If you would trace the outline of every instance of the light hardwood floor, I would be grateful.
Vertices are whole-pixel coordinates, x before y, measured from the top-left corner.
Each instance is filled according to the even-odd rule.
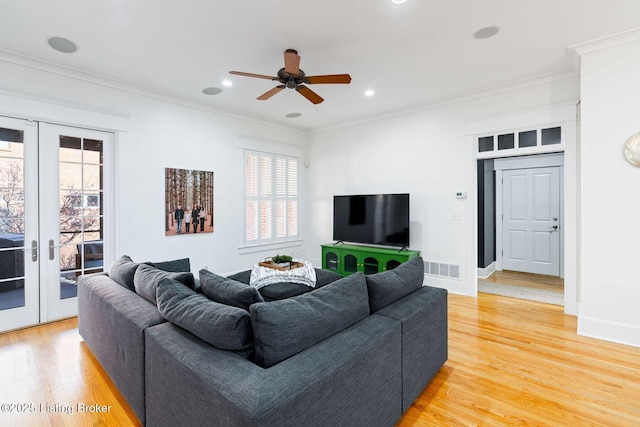
[[[576,319],[563,313],[562,307],[486,294],[474,298],[449,294],[449,360],[399,422],[397,426],[494,426],[517,425],[554,426],[640,426],[640,349],[576,335]],[[15,405],[10,412],[0,412],[0,426],[122,426],[137,425],[135,417],[77,334],[77,319],[62,322],[0,335],[0,403],[36,405],[35,413],[18,413]],[[107,413],[78,413],[78,403],[111,407]],[[41,404],[49,404],[50,412],[44,412]],[[73,414],[63,413],[65,407],[72,407]]]
[[[512,286],[518,286],[542,289],[559,292],[564,292],[564,279],[560,277],[518,272],[507,270],[500,271],[495,271],[492,275],[485,279],[477,279],[481,281],[499,283]]]

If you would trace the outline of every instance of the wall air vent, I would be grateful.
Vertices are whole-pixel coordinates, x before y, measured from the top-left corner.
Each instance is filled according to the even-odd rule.
[[[459,265],[438,262],[430,261],[424,261],[424,270],[426,274],[433,276],[445,277],[460,280],[460,269]]]

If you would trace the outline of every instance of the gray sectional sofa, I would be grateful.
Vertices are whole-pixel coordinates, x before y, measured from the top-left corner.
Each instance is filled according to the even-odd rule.
[[[126,256],[117,261],[108,273],[81,276],[79,283],[79,331],[87,345],[129,404],[144,426],[393,426],[426,386],[447,359],[447,294],[445,290],[423,286],[423,261],[415,258],[390,271],[368,276],[358,273],[344,278],[330,277],[319,271],[320,286],[315,289],[277,291],[282,295],[299,294],[267,302],[262,294],[241,281],[243,275],[225,278],[202,269],[198,282],[188,271],[188,260],[151,265],[134,263]]]

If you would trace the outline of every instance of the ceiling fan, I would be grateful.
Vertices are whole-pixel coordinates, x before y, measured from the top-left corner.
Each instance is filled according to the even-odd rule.
[[[309,88],[304,84],[349,84],[351,80],[350,74],[319,75],[317,76],[306,76],[303,70],[299,68],[300,60],[301,59],[296,50],[292,49],[287,49],[284,53],[284,61],[285,67],[279,70],[276,77],[265,75],[249,73],[237,71],[230,71],[230,74],[278,81],[280,84],[261,95],[256,98],[259,100],[267,100],[285,88],[294,89],[314,104],[318,104],[323,102],[323,98]]]

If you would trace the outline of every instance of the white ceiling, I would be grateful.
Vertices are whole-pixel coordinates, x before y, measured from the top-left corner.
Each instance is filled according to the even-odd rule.
[[[305,130],[314,129],[409,110],[498,85],[546,75],[563,75],[572,72],[567,47],[640,27],[640,0],[409,0],[401,5],[388,0],[326,0],[319,2],[284,0],[89,0],[0,0],[0,50],[56,65],[148,89],[218,110],[230,111]],[[349,73],[352,77],[351,85],[314,85],[310,87],[326,100],[315,106],[293,90],[285,90],[265,102],[254,99],[277,84],[271,81],[228,75],[230,69],[273,76],[283,65],[283,50],[296,48],[302,58],[300,65],[307,75]],[[54,36],[66,37],[79,45],[76,54],[57,53],[47,45],[47,38]],[[501,31],[490,39],[476,40],[472,36],[476,30],[495,24]],[[212,85],[224,89],[216,96],[205,96],[201,90]],[[369,99],[362,93],[371,87],[377,94]],[[222,79],[232,80],[233,87],[222,87]],[[291,119],[284,115],[299,112],[303,116]]]

